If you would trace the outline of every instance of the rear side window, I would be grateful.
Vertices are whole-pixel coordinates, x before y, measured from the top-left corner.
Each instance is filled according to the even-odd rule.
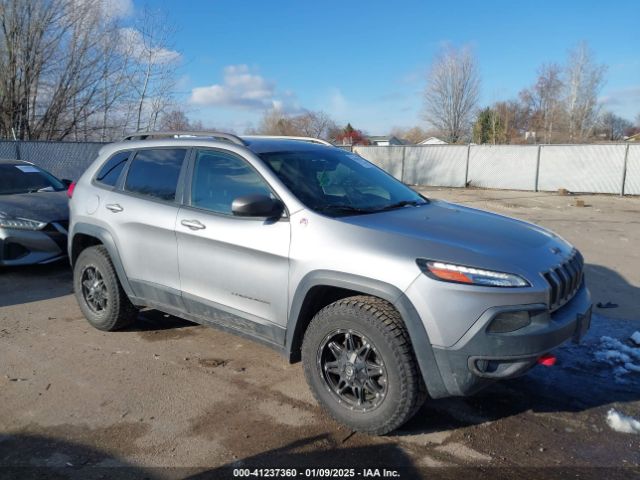
[[[186,149],[150,149],[139,151],[135,156],[129,168],[125,185],[125,190],[172,202],[175,198],[180,171],[186,155]]]
[[[124,152],[120,152],[111,157],[104,165],[96,177],[96,181],[104,185],[114,187],[128,159],[131,152],[129,150]]]

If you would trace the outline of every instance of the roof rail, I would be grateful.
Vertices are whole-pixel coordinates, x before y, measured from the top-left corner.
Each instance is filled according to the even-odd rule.
[[[125,136],[122,141],[139,140],[144,140],[152,138],[170,138],[193,137],[198,137],[213,138],[228,141],[238,145],[245,146],[248,144],[238,136],[228,133],[209,131],[156,131],[152,132],[139,132]]]
[[[311,137],[297,136],[284,136],[262,135],[251,135],[246,138],[264,138],[296,140],[301,141],[320,144],[328,146],[335,146],[327,141],[320,139]]]

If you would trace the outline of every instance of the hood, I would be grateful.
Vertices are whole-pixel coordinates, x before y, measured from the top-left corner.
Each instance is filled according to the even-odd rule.
[[[433,200],[428,204],[416,207],[407,207],[375,214],[345,217],[340,220],[351,224],[404,237],[409,237],[440,245],[458,251],[462,250],[487,257],[508,256],[513,258],[544,247],[553,247],[559,249],[563,254],[567,254],[573,249],[569,244],[553,233],[535,225],[523,221],[446,202]]]
[[[25,218],[47,223],[54,221],[68,220],[69,216],[68,199],[65,191],[59,191],[57,192],[43,192],[27,193],[8,195],[0,195],[0,212],[4,212],[11,216]]]

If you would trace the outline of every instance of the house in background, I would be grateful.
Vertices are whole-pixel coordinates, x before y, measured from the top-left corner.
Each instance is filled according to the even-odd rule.
[[[369,136],[368,139],[371,145],[376,146],[390,146],[405,145],[406,142],[394,136]]]
[[[448,142],[442,140],[436,137],[428,137],[428,138],[418,143],[418,145],[441,145],[448,144]]]
[[[626,137],[625,140],[627,142],[640,142],[640,132],[633,135]]]

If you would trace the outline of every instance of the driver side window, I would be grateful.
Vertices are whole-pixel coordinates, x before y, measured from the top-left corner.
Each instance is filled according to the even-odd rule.
[[[202,150],[197,152],[191,188],[191,205],[217,213],[232,215],[231,207],[233,200],[241,196],[257,194],[272,196],[269,187],[258,173],[242,159],[232,154],[213,150]]]

